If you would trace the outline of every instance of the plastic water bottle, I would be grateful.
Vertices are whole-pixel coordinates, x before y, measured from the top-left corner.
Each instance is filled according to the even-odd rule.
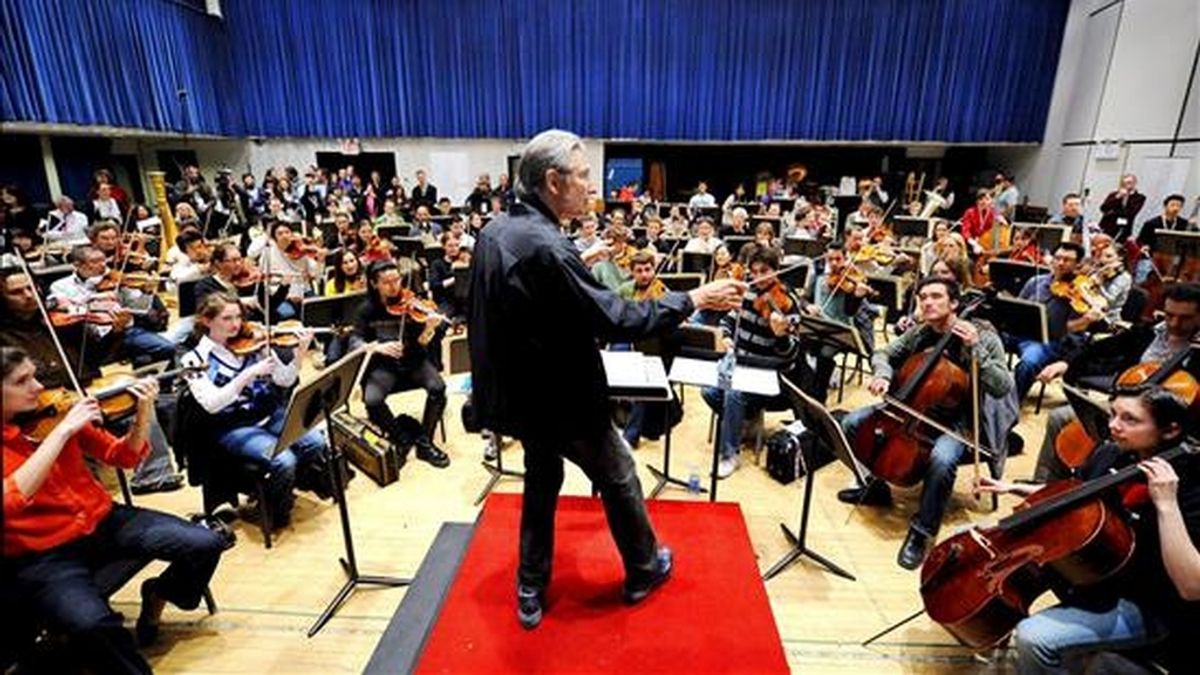
[[[687,484],[687,489],[689,493],[698,494],[701,489],[701,483],[698,466],[694,464],[689,466],[689,472]]]

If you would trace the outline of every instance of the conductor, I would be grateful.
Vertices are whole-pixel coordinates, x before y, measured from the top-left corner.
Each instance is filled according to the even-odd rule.
[[[671,550],[659,544],[648,518],[632,455],[612,421],[597,340],[628,342],[677,325],[697,309],[728,310],[738,306],[746,284],[724,279],[685,293],[672,291],[657,301],[627,302],[593,278],[573,244],[560,231],[559,222],[584,215],[589,207],[590,169],[580,137],[566,131],[546,130],[530,140],[520,160],[518,194],[521,201],[484,228],[476,244],[470,291],[469,334],[474,402],[480,426],[518,439],[523,443],[526,470],[520,534],[520,561],[517,581],[518,619],[529,630],[542,620],[545,590],[550,580],[556,503],[563,479],[563,457],[578,465],[601,494],[609,526],[625,567],[624,600],[631,604],[642,600],[669,577],[672,567]]]

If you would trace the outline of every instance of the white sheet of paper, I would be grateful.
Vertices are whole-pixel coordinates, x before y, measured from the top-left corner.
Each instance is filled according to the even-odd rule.
[[[669,385],[661,357],[648,357],[640,352],[600,351],[608,385],[614,388],[624,387],[668,389]]]
[[[680,357],[675,357],[668,379],[673,382],[698,386],[717,386],[718,376],[717,362],[699,359]]]
[[[778,377],[778,373],[772,370],[739,366],[734,369],[731,381],[731,388],[738,391],[766,396],[777,396],[780,392]]]

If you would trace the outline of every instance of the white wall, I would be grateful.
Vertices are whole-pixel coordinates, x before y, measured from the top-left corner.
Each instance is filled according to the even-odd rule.
[[[488,172],[494,184],[498,175],[508,171],[508,156],[521,154],[524,140],[486,139],[391,138],[361,138],[361,151],[366,152],[391,152],[395,154],[397,172],[409,187],[415,183],[415,171],[419,168],[428,169],[430,182],[439,187],[439,193],[460,204],[467,197],[478,174]],[[190,149],[196,152],[202,174],[211,179],[218,168],[227,167],[237,175],[250,170],[259,180],[268,168],[292,165],[301,170],[316,162],[316,152],[338,152],[339,148],[336,139],[294,138],[279,138],[260,140],[193,140],[186,143],[180,140],[122,140],[114,143],[113,153],[137,153],[144,169],[157,166],[156,151],[171,149]],[[589,139],[585,143],[594,181],[600,186],[603,168],[603,142]],[[465,169],[465,176],[448,175],[456,163]],[[353,156],[346,156],[346,163],[354,164]]]
[[[1200,3],[1192,0],[1072,0],[1043,142],[1041,147],[1005,149],[989,153],[995,162],[1013,170],[1030,202],[1057,208],[1062,194],[1070,191],[1091,193],[1087,205],[1090,216],[1097,217],[1099,204],[1124,173],[1146,170],[1160,158],[1185,158],[1189,163],[1184,190],[1190,199],[1200,194],[1200,144],[1193,142],[1172,143],[1176,138],[1187,139],[1200,138],[1200,74],[1194,74],[1196,50],[1200,45]],[[1161,190],[1147,190],[1148,203],[1140,218],[1149,218],[1161,209]],[[1099,159],[1095,142],[1118,141],[1120,151],[1115,159]],[[1195,76],[1197,80],[1188,96],[1188,81]]]

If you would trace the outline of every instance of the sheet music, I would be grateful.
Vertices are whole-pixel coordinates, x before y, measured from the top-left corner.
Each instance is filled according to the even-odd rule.
[[[738,366],[734,369],[731,381],[731,388],[736,391],[767,396],[777,396],[780,392],[777,372],[773,370]]]
[[[670,385],[661,357],[647,356],[639,352],[600,351],[610,394],[619,398],[651,398],[659,400],[670,398]]]
[[[684,357],[675,357],[669,376],[670,382],[706,387],[718,387],[718,362]],[[733,390],[775,397],[780,393],[778,374],[773,370],[738,365],[734,369],[730,384]]]

